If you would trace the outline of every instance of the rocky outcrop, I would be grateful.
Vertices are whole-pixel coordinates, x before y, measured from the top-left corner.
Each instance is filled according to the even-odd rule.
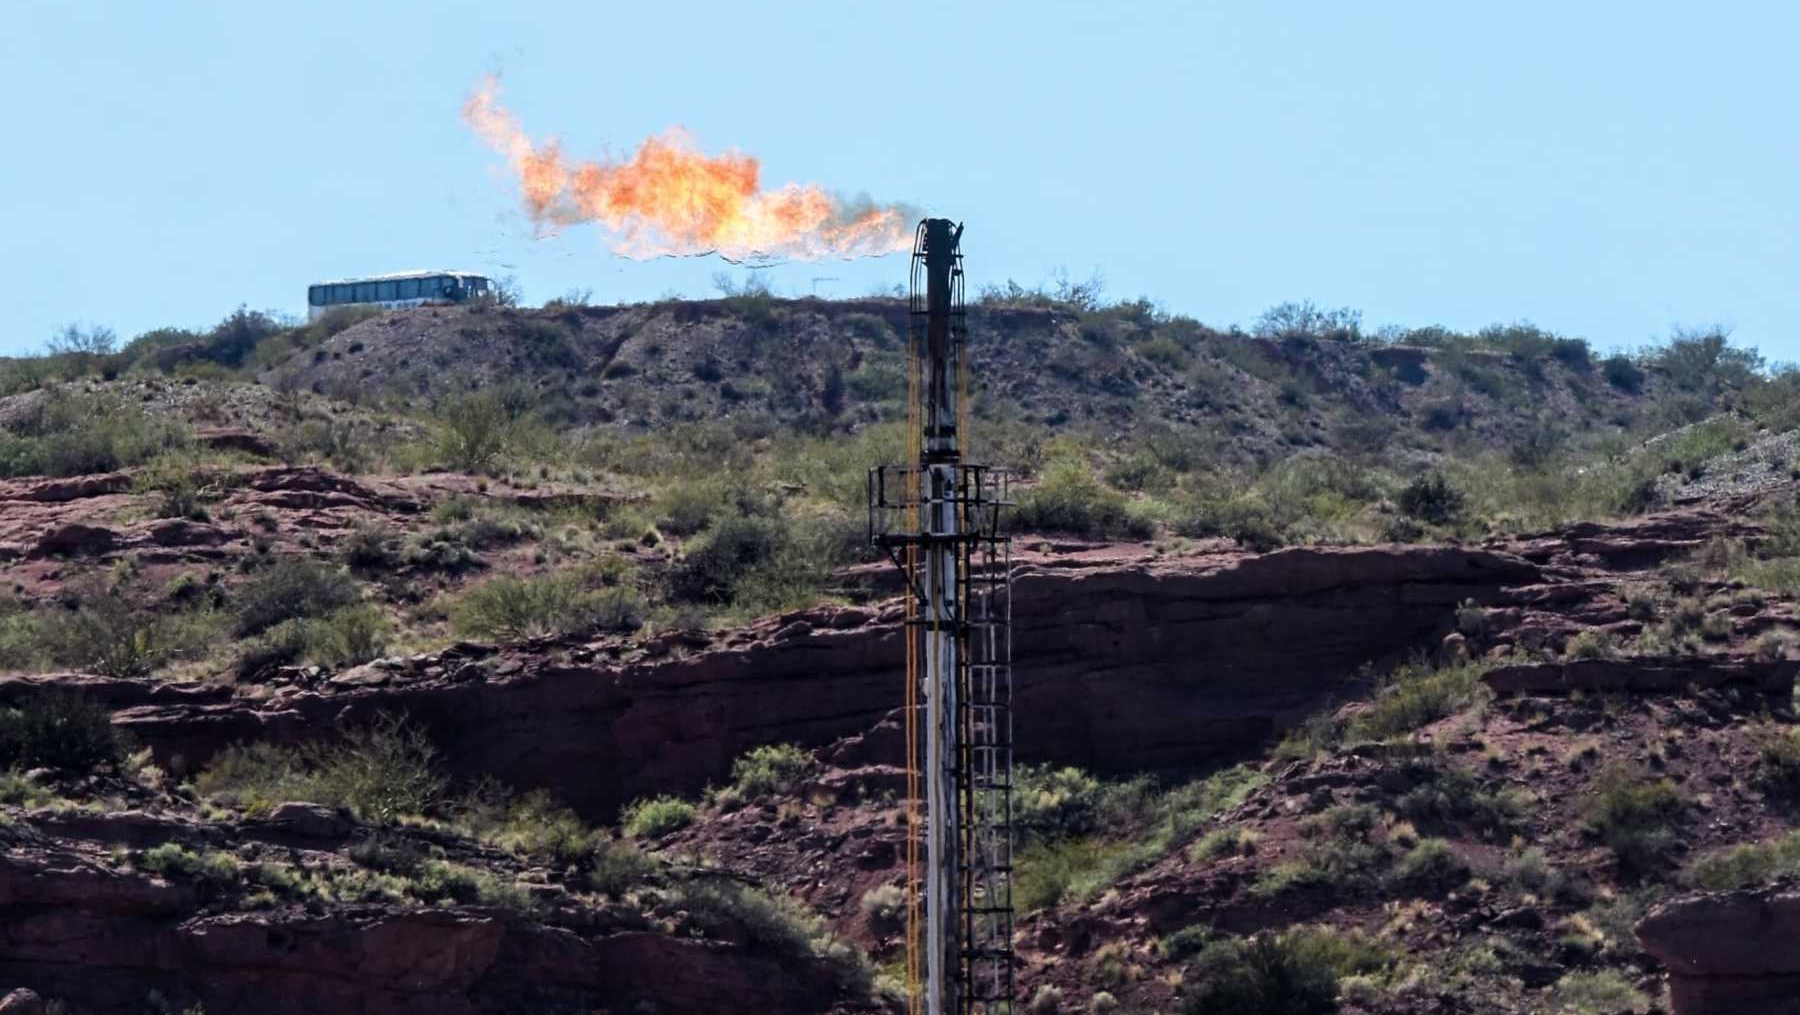
[[[1792,886],[1755,891],[1703,894],[1666,902],[1654,908],[1636,928],[1644,948],[1670,969],[1670,995],[1675,1015],[1796,1015],[1800,1008],[1800,889]]]
[[[70,851],[13,848],[0,855],[0,983],[17,984],[99,1015],[138,1013],[151,990],[183,1003],[197,1002],[216,1015],[310,1015],[317,1012],[405,1015],[427,1012],[466,1015],[536,1011],[627,1010],[640,999],[671,1015],[725,1011],[816,1012],[829,1008],[839,991],[828,969],[729,943],[678,937],[632,926],[577,928],[550,925],[496,909],[354,904],[320,912],[298,907],[246,912],[214,912],[196,887],[109,869],[93,857]]]
[[[300,673],[263,701],[226,697],[149,700],[142,691],[89,681],[89,690],[118,708],[117,721],[174,771],[191,771],[234,741],[303,739],[386,713],[406,713],[428,727],[457,775],[492,776],[518,787],[550,786],[583,812],[600,815],[637,796],[662,792],[692,793],[727,776],[733,759],[753,745],[787,741],[814,746],[868,730],[901,701],[903,650],[898,605],[886,609],[828,608],[783,616],[716,637],[679,633],[645,644],[459,646],[439,655],[381,662],[333,676]],[[1020,759],[1074,764],[1101,771],[1131,771],[1201,764],[1246,751],[1332,699],[1350,694],[1363,664],[1400,657],[1442,636],[1459,601],[1491,602],[1539,577],[1534,566],[1502,553],[1447,547],[1294,548],[1264,555],[1227,554],[1147,565],[1023,568],[1016,579],[1013,612]],[[0,701],[14,692],[0,681]]]
[[[1593,659],[1496,667],[1483,675],[1482,680],[1497,693],[1557,694],[1578,691],[1596,692],[1613,691],[1667,693],[1686,689],[1739,685],[1773,694],[1791,694],[1800,665],[1798,661],[1694,656],[1690,657]]]

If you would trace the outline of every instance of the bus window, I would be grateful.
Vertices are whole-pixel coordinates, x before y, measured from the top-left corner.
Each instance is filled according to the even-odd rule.
[[[409,279],[398,282],[398,300],[410,300],[419,298],[419,281],[415,279]]]
[[[442,295],[442,288],[443,278],[439,276],[432,276],[420,280],[420,298],[436,298]]]
[[[350,302],[350,287],[345,285],[331,285],[330,303],[335,304],[342,304]]]
[[[308,291],[308,304],[315,307],[323,305],[323,300],[322,287],[318,286],[309,286]]]
[[[385,302],[390,302],[397,299],[397,283],[393,282],[382,282],[377,284],[377,300]]]
[[[375,283],[359,283],[354,286],[354,301],[360,303],[375,302]]]

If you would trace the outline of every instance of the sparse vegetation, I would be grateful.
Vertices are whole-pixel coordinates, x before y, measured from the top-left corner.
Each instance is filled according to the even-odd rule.
[[[626,833],[635,839],[653,839],[662,837],[687,826],[693,821],[696,811],[693,803],[669,796],[659,796],[635,801],[625,809],[621,817],[621,824]]]
[[[450,614],[457,631],[472,637],[510,641],[549,636],[576,636],[608,631],[626,633],[636,630],[643,623],[644,605],[641,595],[624,587],[590,588],[585,574],[557,573],[530,578],[499,576],[470,587],[450,604]]]
[[[1648,779],[1628,769],[1614,768],[1601,773],[1586,801],[1586,828],[1610,849],[1622,872],[1628,876],[1641,876],[1656,870],[1665,863],[1676,843],[1676,832],[1687,813],[1688,805],[1673,782],[1667,779]]]
[[[425,814],[446,798],[447,781],[437,768],[437,752],[421,729],[398,718],[388,716],[371,725],[350,730],[340,740],[290,747],[264,742],[232,748],[215,759],[195,781],[199,792],[259,814],[286,800],[302,800],[349,808],[362,819],[380,823]]]
[[[1323,1015],[1335,1009],[1341,977],[1375,975],[1389,970],[1396,960],[1391,952],[1359,934],[1340,932],[1329,928],[1300,926],[1279,934],[1266,933],[1250,938],[1223,938],[1206,945],[1188,969],[1190,986],[1183,1010],[1186,1015]]]
[[[0,770],[46,767],[66,776],[84,775],[100,767],[119,764],[124,752],[112,725],[110,712],[94,701],[73,692],[42,690],[29,693],[14,707],[0,708]]]

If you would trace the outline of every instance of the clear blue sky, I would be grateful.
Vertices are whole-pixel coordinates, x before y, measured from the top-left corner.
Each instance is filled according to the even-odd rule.
[[[1682,325],[1726,324],[1774,359],[1800,359],[1799,135],[1794,126],[1800,5],[1777,3],[1215,3],[745,4],[238,2],[11,0],[0,37],[0,86],[9,97],[7,146],[0,158],[0,267],[7,284],[0,353],[34,349],[66,321],[110,325],[123,339],[157,325],[209,325],[238,304],[301,313],[308,281],[427,265],[515,273],[530,303],[584,287],[602,301],[712,294],[716,259],[625,262],[589,227],[534,240],[497,161],[458,122],[459,103],[484,71],[502,71],[509,102],[534,134],[560,133],[573,155],[630,151],[643,136],[680,123],[710,152],[733,146],[763,158],[766,182],[811,181],[960,218],[973,282],[1102,273],[1110,296],[1145,296],[1211,323],[1250,322],[1266,306],[1293,298],[1361,308],[1367,325],[1439,323],[1461,329],[1520,318],[1606,346],[1642,344]],[[768,278],[781,291],[849,296],[904,279],[904,259],[781,265]]]

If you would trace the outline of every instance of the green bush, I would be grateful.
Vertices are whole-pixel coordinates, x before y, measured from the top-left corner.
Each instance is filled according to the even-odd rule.
[[[1605,378],[1613,387],[1629,394],[1637,394],[1641,392],[1644,384],[1644,372],[1630,356],[1621,353],[1609,356],[1602,363],[1602,371]]]
[[[1415,661],[1396,668],[1378,686],[1367,708],[1353,716],[1344,733],[1352,740],[1379,740],[1410,732],[1487,699],[1491,695],[1479,677],[1488,667],[1482,662],[1466,662],[1437,668],[1423,661]]]
[[[303,557],[280,558],[256,573],[232,596],[238,635],[257,635],[287,620],[319,617],[356,602],[360,597],[355,580],[340,570]]]
[[[580,636],[603,631],[632,632],[643,624],[645,604],[640,594],[623,587],[587,589],[581,575],[573,573],[555,573],[531,578],[499,576],[468,588],[450,604],[450,617],[457,632],[470,637],[512,641],[551,636]]]
[[[304,663],[332,667],[356,665],[378,658],[386,651],[392,632],[391,624],[381,610],[371,603],[356,603],[315,618],[301,618],[282,621],[244,645],[240,651],[238,666],[240,674],[255,675],[276,667]]]
[[[82,775],[104,765],[116,765],[122,760],[123,750],[112,725],[109,710],[85,696],[58,690],[37,690],[22,698],[16,706],[0,709],[0,770],[11,768],[27,769],[45,767],[67,775]]]
[[[1298,927],[1279,934],[1265,933],[1249,939],[1222,938],[1205,945],[1188,970],[1184,1015],[1325,1015],[1336,1010],[1339,978],[1377,973],[1392,967],[1394,955],[1361,935],[1319,927]]]
[[[294,747],[263,742],[231,748],[219,755],[196,779],[196,788],[203,794],[235,803],[251,813],[264,813],[283,801],[300,800],[350,808],[361,819],[383,823],[425,813],[444,800],[447,781],[438,768],[438,754],[422,730],[396,717],[382,717],[371,725],[350,730],[341,740]]]
[[[353,571],[360,573],[378,573],[392,569],[402,561],[400,537],[392,528],[378,522],[358,521],[339,546],[339,553],[345,564]]]
[[[1428,838],[1421,840],[1399,859],[1393,871],[1393,882],[1405,888],[1436,893],[1452,889],[1466,882],[1470,874],[1469,865],[1441,838]]]
[[[676,901],[696,927],[710,938],[744,941],[784,958],[822,961],[834,970],[840,989],[855,996],[867,995],[874,977],[864,955],[830,937],[821,920],[789,896],[772,895],[727,879],[693,878],[677,884]]]
[[[112,395],[79,394],[53,389],[30,410],[0,429],[0,478],[27,475],[69,476],[112,471],[144,463],[163,451],[185,444],[189,436],[180,425],[150,416],[137,404]]]
[[[795,745],[779,744],[755,747],[733,762],[732,787],[742,799],[752,799],[767,795],[791,795],[816,773],[818,764],[810,753]]]
[[[1019,497],[1011,522],[1019,531],[1064,532],[1082,536],[1143,539],[1154,534],[1154,527],[1149,521],[1133,512],[1127,498],[1103,484],[1084,463],[1064,460],[1051,466],[1037,486],[1025,490]]]
[[[1760,743],[1758,781],[1769,795],[1786,800],[1800,800],[1800,728],[1766,733]]]
[[[1395,502],[1404,514],[1429,524],[1448,525],[1455,521],[1462,513],[1466,499],[1464,494],[1458,490],[1440,473],[1432,473],[1414,480],[1401,490]]]
[[[617,898],[646,881],[656,869],[657,864],[630,843],[611,839],[600,839],[593,848],[587,879],[590,887],[605,896]]]
[[[1412,785],[1393,802],[1396,812],[1425,831],[1445,831],[1468,828],[1491,840],[1505,840],[1514,834],[1532,799],[1526,791],[1513,789],[1489,790],[1466,768],[1423,760],[1406,764],[1401,770]]]
[[[214,649],[222,619],[206,608],[160,616],[131,606],[122,590],[83,592],[73,608],[46,608],[12,618],[10,646],[0,644],[0,660],[11,654],[15,665],[35,667],[47,663],[121,678],[147,675],[175,658],[203,654]],[[0,630],[0,641],[7,640],[7,633]]]
[[[1769,884],[1783,878],[1800,875],[1800,832],[1791,832],[1786,835],[1765,841],[1741,844],[1710,851],[1697,858],[1690,866],[1689,873],[1692,880],[1702,887],[1715,890],[1747,888]]]
[[[440,427],[437,450],[451,469],[468,472],[484,470],[493,467],[513,443],[515,429],[521,413],[516,401],[502,392],[487,390],[449,399],[439,406],[437,414]]]
[[[1603,772],[1588,795],[1584,805],[1586,830],[1606,844],[1613,854],[1622,872],[1629,876],[1640,876],[1661,867],[1677,842],[1677,828],[1687,816],[1687,803],[1674,783],[1666,778],[1652,781],[1625,769],[1615,768]]]
[[[1633,986],[1632,982],[1621,972],[1611,969],[1589,972],[1577,971],[1566,974],[1555,984],[1554,995],[1559,1011],[1570,1012],[1574,1015],[1617,1015],[1624,1012],[1642,1013],[1650,1011],[1650,1000]]]
[[[1371,805],[1343,805],[1303,820],[1299,827],[1306,840],[1299,858],[1266,870],[1251,887],[1252,895],[1272,897],[1311,887],[1342,894],[1369,891],[1379,884],[1391,858],[1385,846],[1370,839],[1378,820],[1378,813]]]
[[[168,877],[175,877],[218,888],[236,885],[240,876],[240,869],[236,860],[228,854],[212,850],[195,852],[173,842],[166,842],[146,850],[138,860],[143,869]]]
[[[565,865],[582,863],[590,856],[600,839],[573,810],[560,804],[547,792],[540,789],[516,796],[495,780],[484,780],[448,808],[455,816],[455,824],[474,837],[512,852]]]
[[[660,838],[689,825],[695,816],[696,809],[692,803],[670,796],[660,796],[635,801],[624,809],[621,820],[625,833],[635,839],[649,839]]]
[[[1023,909],[1043,908],[1067,900],[1084,899],[1128,873],[1156,861],[1268,780],[1260,771],[1236,765],[1201,779],[1162,789],[1146,777],[1106,783],[1073,769],[1022,768],[1016,795],[1015,825],[1021,841],[1015,857],[1015,902]]]

